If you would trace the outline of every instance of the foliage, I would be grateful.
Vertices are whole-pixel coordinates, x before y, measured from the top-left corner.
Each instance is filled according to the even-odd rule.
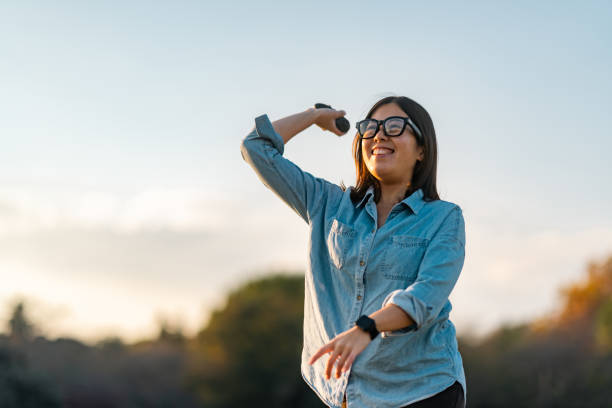
[[[608,407],[612,406],[612,351],[610,347],[612,314],[612,257],[601,264],[589,263],[586,279],[561,289],[562,303],[560,310],[550,316],[545,316],[533,322],[512,326],[502,326],[478,343],[459,341],[467,378],[469,407],[503,407],[520,406],[543,407]]]
[[[144,342],[130,346],[126,345],[117,337],[110,337],[99,342],[94,346],[88,346],[75,339],[61,338],[50,340],[44,337],[16,336],[14,331],[8,336],[0,336],[0,406],[9,408],[50,407],[103,407],[107,408],[156,407],[178,406],[189,408],[198,406],[193,397],[186,389],[184,381],[185,366],[188,355],[184,349],[164,340]],[[25,305],[21,302],[16,307],[11,321],[21,323],[11,327],[27,327],[36,332],[35,326],[25,318]]]
[[[322,403],[300,376],[302,342],[304,294],[303,275],[275,274],[245,283],[229,294],[225,305],[212,313],[211,318],[195,337],[187,338],[180,328],[164,321],[156,338],[128,345],[114,335],[90,346],[71,338],[48,339],[38,333],[37,327],[28,318],[24,301],[15,305],[8,323],[9,334],[0,336],[0,402],[2,407],[155,407],[178,406],[187,408],[248,406],[283,407],[323,407]],[[478,341],[472,337],[458,338],[467,378],[469,407],[528,407],[611,407],[612,401],[612,258],[600,264],[589,263],[585,279],[561,289],[562,304],[558,311],[530,322],[503,326]]]
[[[595,337],[597,345],[603,352],[612,353],[612,295],[599,307],[595,319]]]
[[[6,341],[6,337],[0,340],[0,403],[3,408],[50,408],[61,407],[59,396],[53,390],[51,385],[39,376],[29,369],[27,360],[23,353],[11,348]]]
[[[199,356],[198,364],[193,366],[191,373],[193,387],[206,407],[250,406],[283,407],[322,406],[301,377],[300,371],[304,294],[304,276],[277,275],[249,282],[229,295],[226,306],[222,309],[214,311],[207,327],[197,335],[195,351]]]
[[[24,303],[23,301],[19,301],[15,306],[9,321],[9,334],[12,340],[16,342],[20,342],[27,341],[31,340],[34,334],[34,328],[26,316],[25,312]]]

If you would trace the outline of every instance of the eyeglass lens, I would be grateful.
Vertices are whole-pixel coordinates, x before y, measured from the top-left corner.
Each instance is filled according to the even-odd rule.
[[[385,129],[386,134],[393,136],[401,135],[404,124],[404,120],[399,118],[389,118],[383,122]],[[377,123],[373,120],[368,120],[360,125],[360,129],[362,137],[367,138],[373,137],[377,130]]]

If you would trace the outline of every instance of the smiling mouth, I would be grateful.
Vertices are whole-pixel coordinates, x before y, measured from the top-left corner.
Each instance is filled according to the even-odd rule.
[[[371,151],[373,156],[386,156],[391,154],[395,152],[391,149],[385,148],[376,148]]]

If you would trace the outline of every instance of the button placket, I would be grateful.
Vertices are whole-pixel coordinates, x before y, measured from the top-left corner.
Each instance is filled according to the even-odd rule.
[[[374,240],[374,236],[376,232],[376,220],[373,216],[374,226],[371,231],[371,236],[365,239],[365,241],[359,252],[359,267],[358,272],[355,277],[356,285],[356,301],[354,306],[355,314],[354,322],[360,314],[363,306],[362,301],[364,297],[365,287],[365,270],[367,267],[367,260],[372,249]]]
[[[359,263],[360,268],[358,270],[355,277],[356,289],[356,294],[355,311],[358,316],[361,310],[361,306],[360,303],[363,297],[364,288],[363,286],[362,278],[364,273],[363,268],[365,264],[364,257],[365,256],[364,251],[364,247],[361,247],[359,253],[360,260]]]

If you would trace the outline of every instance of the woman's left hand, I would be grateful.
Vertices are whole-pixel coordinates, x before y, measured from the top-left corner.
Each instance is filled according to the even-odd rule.
[[[320,348],[309,360],[310,366],[325,353],[332,353],[327,363],[326,370],[326,378],[329,379],[331,375],[331,371],[337,358],[340,357],[337,365],[336,378],[340,378],[340,373],[348,370],[357,356],[363,351],[372,340],[369,333],[367,333],[356,326],[334,337],[331,341]]]

